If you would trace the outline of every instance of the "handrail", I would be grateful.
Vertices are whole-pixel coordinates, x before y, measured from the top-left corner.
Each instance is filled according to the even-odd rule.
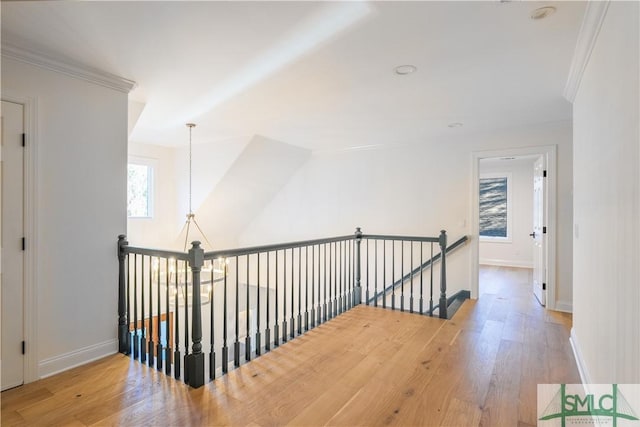
[[[285,249],[289,249],[316,245],[348,240],[354,239],[356,237],[353,234],[349,235],[339,236],[328,238],[316,239],[290,242],[286,243],[265,245],[241,248],[220,250],[205,252],[204,256],[206,260],[227,257],[240,256],[258,253],[275,251]]]
[[[464,300],[465,299],[469,299],[469,291],[467,290],[461,290],[448,297],[447,298],[447,307],[449,307],[455,300],[460,299]],[[432,315],[433,311],[434,311],[440,307],[439,303],[425,313],[426,314]],[[448,312],[449,316],[453,316],[453,314]]]
[[[368,304],[385,295],[394,288],[396,288],[420,272],[431,267],[435,262],[439,261],[441,257],[441,253],[438,253],[431,258],[408,273],[390,285],[368,299]],[[447,247],[446,252],[447,255],[463,245],[468,240],[468,236],[464,235],[454,243]],[[438,308],[437,304],[433,309]],[[428,314],[433,310],[429,310]],[[398,238],[393,240],[399,240]]]
[[[390,235],[381,235],[367,234],[363,234],[362,237],[364,239],[389,240],[396,241],[405,241],[426,242],[439,243],[439,237],[410,236]]]
[[[134,254],[157,257],[166,258],[173,258],[177,260],[184,261],[189,261],[189,254],[186,252],[165,250],[149,248],[134,247],[132,246],[124,245],[123,250],[125,254]]]

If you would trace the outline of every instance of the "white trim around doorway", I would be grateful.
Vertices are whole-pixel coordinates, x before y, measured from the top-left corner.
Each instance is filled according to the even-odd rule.
[[[557,226],[557,207],[556,203],[557,185],[557,145],[492,150],[472,152],[471,163],[472,176],[471,183],[471,234],[472,238],[470,242],[471,256],[470,266],[471,286],[471,298],[479,298],[479,211],[478,202],[479,174],[479,163],[481,159],[491,158],[541,155],[545,157],[545,161],[547,173],[547,193],[545,202],[546,210],[547,243],[546,260],[547,270],[546,279],[547,289],[546,308],[556,310],[556,248]]]

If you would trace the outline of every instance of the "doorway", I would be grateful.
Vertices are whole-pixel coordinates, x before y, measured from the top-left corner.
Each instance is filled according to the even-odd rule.
[[[531,292],[535,294],[540,302],[548,308],[555,309],[555,237],[556,150],[555,146],[532,147],[476,152],[472,153],[472,199],[471,203],[472,235],[479,237],[471,240],[471,297],[477,299],[480,295],[479,282],[480,264],[501,265],[513,268],[528,268],[532,270]],[[508,195],[508,190],[503,190],[503,198],[507,201],[505,205],[506,217],[504,221],[495,223],[493,228],[487,234],[494,234],[489,239],[495,242],[493,255],[481,254],[481,240],[486,240],[486,236],[480,238],[481,228],[486,229],[486,218],[481,227],[480,208],[480,186],[482,178],[483,164],[493,162],[494,166],[500,162],[518,162],[525,163],[529,174],[526,194],[517,195],[529,212],[528,217],[516,227],[515,221],[517,213],[511,211],[511,222],[508,221],[509,209],[515,209],[515,203],[511,202],[511,208],[508,202],[509,197],[513,199],[515,194]],[[539,232],[534,229],[534,178],[536,161],[543,165],[539,172],[544,174],[544,191],[539,193],[538,203],[542,205],[538,224],[540,228]],[[484,176],[489,179],[488,183],[500,188],[510,179],[508,175],[503,173],[501,178],[491,182],[492,176]],[[518,240],[517,248],[513,243],[516,236]],[[538,248],[543,250],[536,252],[536,238]],[[533,286],[539,286],[539,293]],[[512,181],[514,173],[510,174]],[[533,279],[538,275],[538,280]]]
[[[23,145],[24,125],[24,105],[3,100],[1,118],[2,130],[0,150],[1,170],[0,179],[1,255],[0,270],[2,311],[1,322],[2,359],[1,384],[3,390],[24,384],[24,283],[25,273],[24,264],[24,149]]]
[[[488,266],[518,269],[522,269],[525,277],[530,276],[534,265],[534,240],[532,236],[534,217],[542,217],[541,212],[544,207],[542,203],[534,204],[534,164],[542,156],[529,155],[514,157],[484,158],[480,160],[479,177],[479,262],[481,266]],[[486,293],[488,285],[480,275],[480,294]]]

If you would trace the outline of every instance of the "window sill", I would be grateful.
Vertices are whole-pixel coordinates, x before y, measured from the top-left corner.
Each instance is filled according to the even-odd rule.
[[[478,240],[482,243],[512,243],[512,238],[510,237],[498,237],[480,236]]]

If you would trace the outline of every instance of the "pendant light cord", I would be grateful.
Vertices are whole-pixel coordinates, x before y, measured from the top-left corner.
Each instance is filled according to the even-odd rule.
[[[189,214],[192,214],[192,160],[192,130],[193,126],[189,126]]]

